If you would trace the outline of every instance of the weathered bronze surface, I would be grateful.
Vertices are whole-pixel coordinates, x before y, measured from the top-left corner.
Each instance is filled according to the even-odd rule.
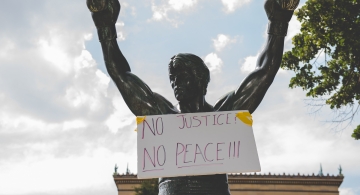
[[[239,110],[248,110],[252,114],[260,103],[271,84],[280,66],[283,51],[284,39],[287,31],[288,23],[292,17],[293,11],[298,6],[299,0],[265,0],[265,8],[269,21],[268,36],[265,47],[258,60],[256,65],[256,69],[247,76],[240,84],[238,88],[226,94],[216,102],[214,106],[206,102],[205,97],[207,91],[207,87],[210,77],[209,70],[201,58],[192,54],[180,53],[172,57],[169,64],[169,76],[171,85],[178,103],[175,107],[161,95],[154,92],[140,79],[132,73],[129,65],[119,48],[116,39],[115,23],[119,14],[120,6],[118,0],[87,0],[87,5],[92,14],[92,17],[97,28],[107,70],[112,79],[115,83],[132,113],[137,116],[167,114],[202,112],[209,112]],[[216,174],[218,175],[192,176],[168,178],[159,178],[159,195],[190,194],[226,195],[230,194],[228,186],[226,174]]]

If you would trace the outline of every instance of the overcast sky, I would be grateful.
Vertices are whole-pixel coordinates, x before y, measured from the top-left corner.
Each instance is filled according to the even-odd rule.
[[[101,49],[93,22],[84,0],[47,1],[43,0],[29,1],[2,0],[0,8],[0,181],[0,195],[40,195],[44,194],[79,195],[116,194],[117,190],[112,177],[115,163],[119,166],[119,172],[125,172],[127,163],[131,171],[136,173],[136,147],[135,118],[127,107],[105,69]],[[170,57],[180,52],[192,53],[202,57],[211,71],[211,79],[206,100],[212,104],[225,93],[236,88],[247,74],[253,70],[258,54],[265,43],[267,20],[261,0],[121,0],[121,12],[116,25],[118,32],[118,42],[134,73],[147,83],[154,90],[176,104],[168,79],[167,66]],[[334,118],[333,112],[324,107],[321,111],[311,114],[312,107],[307,106],[305,92],[298,88],[292,89],[288,88],[291,72],[280,70],[261,104],[253,115],[254,122],[253,129],[263,173],[317,174],[321,163],[325,173],[337,175],[339,164],[343,167],[345,178],[340,195],[351,195],[360,194],[360,157],[359,153],[360,141],[353,140],[350,136],[355,126],[360,123],[358,114],[353,124],[340,131],[332,129],[331,123],[324,122]],[[285,50],[291,49],[291,37],[299,31],[300,25],[293,16],[286,39]]]

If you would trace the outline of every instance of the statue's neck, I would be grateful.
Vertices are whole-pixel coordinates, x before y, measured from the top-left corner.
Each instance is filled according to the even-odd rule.
[[[205,97],[203,96],[196,99],[189,101],[180,101],[178,105],[178,109],[180,112],[181,113],[187,113],[204,112],[208,112],[213,111],[212,105],[211,107],[205,100]]]

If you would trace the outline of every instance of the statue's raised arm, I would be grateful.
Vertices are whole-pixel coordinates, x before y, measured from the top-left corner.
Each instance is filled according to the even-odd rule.
[[[282,57],[284,44],[284,38],[286,35],[288,27],[288,23],[292,16],[294,11],[299,4],[299,0],[266,0],[264,7],[269,20],[268,29],[268,37],[264,49],[258,59],[255,70],[248,75],[241,83],[239,87],[233,92],[231,92],[222,98],[216,103],[215,108],[217,110],[249,110],[250,114],[254,112],[264,97],[266,92],[272,83],[280,66]]]
[[[118,0],[87,0],[87,5],[90,11],[97,30],[103,53],[105,64],[108,72],[110,76],[115,83],[123,97],[126,103],[134,115],[140,116],[143,115],[151,115],[167,113],[172,113],[173,105],[160,95],[155,93],[140,79],[136,75],[132,74],[129,64],[120,50],[116,40],[117,35],[115,25],[117,19],[120,11],[120,5]]]

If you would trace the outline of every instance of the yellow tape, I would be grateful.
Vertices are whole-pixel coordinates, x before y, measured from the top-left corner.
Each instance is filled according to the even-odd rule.
[[[141,123],[145,120],[146,116],[140,117],[141,116],[137,116],[136,119],[136,121],[137,125]]]
[[[142,117],[137,116],[136,119],[136,121],[137,125],[141,123],[145,120],[146,116]],[[136,129],[133,131],[137,132],[137,129]]]
[[[247,125],[252,126],[253,122],[251,114],[247,111],[248,112],[243,112],[241,111],[237,113],[236,116],[238,118],[244,123]]]

